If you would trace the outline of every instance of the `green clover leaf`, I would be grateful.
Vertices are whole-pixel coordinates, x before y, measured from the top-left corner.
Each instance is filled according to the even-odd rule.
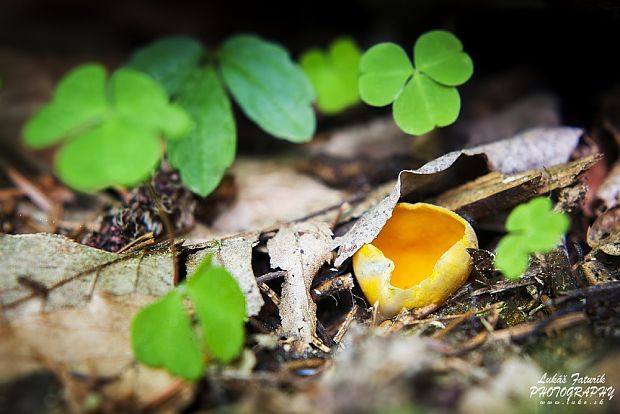
[[[448,86],[457,86],[466,82],[473,75],[473,63],[469,55],[463,52],[463,46],[459,39],[449,32],[438,30],[426,33],[420,36],[414,47],[414,58],[416,69],[427,75],[439,83]]]
[[[414,135],[421,135],[431,130],[436,126],[444,126],[452,124],[457,118],[460,110],[460,98],[456,88],[448,87],[435,82],[423,73],[416,72],[394,103],[393,114],[395,122],[404,132]]]
[[[559,214],[552,211],[552,203],[549,198],[541,197],[533,199],[526,204],[518,205],[509,216],[506,223],[506,228],[509,232],[519,234],[528,240],[528,245],[532,251],[539,252],[549,251],[557,245],[559,239],[567,230],[570,224],[568,217],[564,214]]]
[[[58,174],[63,181],[77,190],[93,191],[116,185],[132,186],[146,179],[156,167],[163,153],[163,147],[160,136],[164,135],[170,139],[178,139],[188,133],[192,124],[184,110],[174,104],[170,104],[166,95],[159,84],[146,75],[131,69],[123,68],[115,72],[106,86],[106,68],[96,64],[85,64],[69,72],[58,85],[52,101],[33,116],[25,126],[23,133],[26,144],[34,148],[42,148],[64,141],[55,161]]]
[[[131,185],[145,180],[157,166],[162,155],[163,146],[155,132],[140,127],[118,118],[111,118],[98,126],[82,133],[75,139],[69,141],[61,147],[56,156],[56,168],[59,178],[68,185],[76,189],[86,191],[97,189],[117,184]]]
[[[93,64],[85,64],[71,71],[61,80],[56,89],[52,102],[41,109],[26,125],[23,132],[25,143],[32,148],[39,149],[52,145],[75,132],[86,125],[99,122],[106,114],[109,106],[106,97],[105,85],[106,79],[106,72],[104,66]]]
[[[569,227],[570,221],[567,215],[563,213],[557,213],[552,210],[552,203],[550,199],[543,197],[538,197],[516,207],[509,215],[506,224],[506,228],[509,233],[500,241],[496,249],[495,267],[509,278],[517,278],[526,270],[529,264],[529,256],[534,253],[544,253],[553,250]]]
[[[172,374],[188,380],[198,380],[203,374],[205,362],[209,357],[226,364],[236,358],[242,350],[244,342],[244,322],[246,318],[246,307],[245,298],[235,279],[222,267],[213,265],[210,254],[199,265],[186,281],[165,296],[141,309],[133,319],[131,329],[131,341],[134,354],[138,360],[150,366],[166,368]],[[191,323],[185,304],[186,297],[190,299],[197,316],[199,328],[202,334],[198,335]]]
[[[149,77],[135,70],[124,68],[115,72],[110,81],[113,100],[114,109],[120,118],[156,133],[160,131],[169,139],[178,139],[184,137],[189,131],[191,124],[185,111],[177,105],[169,103],[168,98],[164,90],[160,87]]]
[[[184,36],[170,36],[156,40],[137,51],[132,57],[130,62],[126,66],[146,73],[159,82],[169,95],[173,95],[181,86],[185,79],[189,76],[193,69],[199,65],[200,60],[204,55],[204,49],[200,42],[190,37]]]
[[[300,65],[310,80],[317,94],[317,107],[326,114],[332,114],[340,112],[349,107],[354,105],[359,101],[358,86],[358,68],[361,55],[360,49],[353,39],[345,38],[340,38],[331,43],[327,51],[323,51],[317,48],[311,49],[303,53],[300,58]]]
[[[364,53],[360,61],[359,70],[360,70],[359,87],[360,97],[368,104],[374,106],[385,106],[391,103],[397,98],[405,83],[413,74],[413,66],[405,51],[398,45],[391,43],[382,43],[372,47]]]
[[[179,104],[192,118],[195,126],[183,140],[174,141],[169,139],[167,143],[169,161],[174,167],[179,169],[183,182],[195,193],[206,196],[215,189],[234,159],[236,151],[236,125],[227,89],[248,117],[266,131],[277,137],[296,142],[308,141],[314,133],[316,120],[311,105],[314,96],[310,82],[299,66],[292,62],[286,50],[279,45],[251,35],[242,35],[230,38],[222,46],[218,53],[207,51],[197,40],[183,36],[177,36],[160,39],[143,48],[134,55],[128,65],[149,75],[163,86],[169,97]]]
[[[185,379],[194,380],[199,379],[203,372],[205,358],[197,338],[193,331],[189,317],[185,311],[182,296],[179,290],[174,290],[157,301],[142,308],[133,319],[131,329],[131,336],[133,352],[140,361],[147,365],[155,367],[165,367],[171,374]]]
[[[219,52],[220,69],[223,80],[244,113],[264,130],[276,137],[294,142],[308,142],[312,137],[316,127],[316,121],[311,104],[314,99],[314,92],[311,84],[302,69],[291,60],[286,50],[281,46],[252,35],[238,35],[227,40],[222,46]]]
[[[194,304],[202,329],[205,344],[211,356],[223,363],[227,363],[234,359],[242,350],[244,338],[244,322],[246,315],[246,309],[245,298],[238,285],[225,268],[212,266],[210,258],[206,258],[196,270],[187,283],[187,290]]]
[[[415,135],[421,135],[435,128],[450,125],[456,120],[460,111],[460,98],[455,86],[462,84],[470,78],[473,72],[473,64],[470,57],[463,51],[461,42],[451,33],[443,31],[431,31],[420,36],[414,47],[415,68],[403,49],[392,43],[381,43],[369,49],[360,60],[359,92],[363,101],[372,106],[384,106],[394,103],[393,114],[396,123],[404,132]]]
[[[178,169],[185,185],[195,193],[205,196],[212,192],[220,182],[226,170],[234,160],[236,149],[236,129],[231,103],[213,64],[204,64],[200,59],[207,54],[202,45],[192,37],[174,36],[160,39],[144,47],[134,55],[128,66],[143,71],[159,82],[193,120],[194,126],[184,139],[167,141],[168,159],[172,166]]]
[[[209,65],[205,67],[197,67],[192,70],[180,85],[177,91],[178,102],[194,120],[194,127],[184,139],[168,142],[168,158],[172,166],[179,169],[183,181],[193,192],[205,196],[213,191],[219,184],[226,170],[234,161],[236,150],[236,127],[231,104],[213,66]]]

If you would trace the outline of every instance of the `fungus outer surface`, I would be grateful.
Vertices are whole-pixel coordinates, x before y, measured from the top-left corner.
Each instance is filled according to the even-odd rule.
[[[442,207],[424,203],[399,203],[394,209],[391,217],[372,243],[364,245],[353,257],[353,265],[356,276],[364,293],[371,304],[378,301],[382,313],[387,316],[395,314],[404,307],[408,309],[441,303],[462,285],[471,272],[472,262],[466,248],[477,248],[477,240],[474,230],[468,222],[455,213]]]

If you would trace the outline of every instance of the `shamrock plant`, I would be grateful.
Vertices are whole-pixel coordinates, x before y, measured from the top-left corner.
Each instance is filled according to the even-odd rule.
[[[179,169],[182,179],[191,190],[203,196],[213,191],[234,159],[236,150],[236,127],[228,92],[234,98],[246,115],[264,130],[276,137],[294,142],[308,141],[314,134],[316,120],[311,104],[314,98],[312,86],[301,68],[292,61],[285,48],[252,35],[239,35],[228,39],[217,51],[207,50],[197,41],[188,37],[171,37],[159,40],[138,51],[127,66],[117,70],[107,82],[105,70],[101,65],[84,65],[68,73],[57,87],[53,101],[32,117],[24,128],[25,142],[33,148],[43,148],[60,142],[64,143],[56,157],[56,168],[61,179],[78,190],[92,191],[115,185],[132,186],[146,179],[156,168],[166,148],[170,165]]]
[[[59,143],[63,143],[56,157],[57,173],[62,180],[76,189],[87,191],[96,190],[115,185],[131,186],[137,184],[148,177],[156,167],[163,154],[162,135],[171,141],[182,138],[192,127],[191,120],[178,105],[170,103],[163,89],[149,77],[133,69],[120,69],[107,81],[104,66],[94,64],[86,64],[69,72],[58,86],[52,101],[31,118],[24,129],[25,143],[34,148],[41,148]]]
[[[185,139],[169,143],[168,156],[171,165],[179,169],[184,183],[195,192],[202,195],[208,194],[217,186],[225,171],[234,159],[236,147],[236,129],[228,91],[248,117],[267,132],[278,138],[294,142],[307,142],[314,134],[316,123],[311,104],[314,98],[312,86],[300,67],[292,62],[285,48],[252,35],[237,35],[225,41],[218,51],[207,50],[197,41],[188,37],[170,37],[159,40],[137,52],[128,66],[140,70],[150,75],[162,85],[171,98],[186,110],[194,122],[194,127]]]
[[[302,54],[299,60],[302,68],[310,80],[317,94],[317,106],[320,111],[326,114],[336,114],[358,103],[359,99],[358,87],[359,63],[361,56],[361,51],[353,39],[347,38],[340,38],[331,43],[328,50],[324,51],[317,48],[309,49]]]
[[[134,354],[138,360],[150,366],[166,368],[173,375],[190,380],[197,380],[202,376],[206,361],[216,360],[222,363],[228,363],[238,356],[244,345],[244,323],[246,316],[245,298],[234,278],[222,267],[213,265],[211,256],[207,256],[187,280],[172,291],[157,301],[141,309],[133,319],[131,329],[131,341]],[[190,300],[197,319],[197,330],[193,325],[185,303],[186,299]]]
[[[473,74],[473,64],[471,58],[463,50],[462,43],[451,33],[444,31],[431,31],[420,36],[415,44],[413,53],[414,65],[404,50],[394,43],[382,43],[374,46],[364,53],[360,61],[359,92],[362,100],[371,106],[385,106],[393,103],[393,116],[396,123],[406,134],[421,135],[439,127],[450,125],[457,119],[460,109],[460,96],[455,86],[465,83]]]
[[[566,214],[554,212],[552,208],[552,203],[550,199],[543,197],[538,197],[516,207],[510,214],[506,222],[507,235],[502,238],[496,249],[495,266],[508,278],[513,279],[518,277],[528,269],[530,255],[536,253],[545,253],[551,251],[558,243],[569,227],[569,219]]]

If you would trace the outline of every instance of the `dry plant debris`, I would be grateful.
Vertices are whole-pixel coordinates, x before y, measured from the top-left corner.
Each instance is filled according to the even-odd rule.
[[[282,335],[298,340],[301,345],[296,348],[300,350],[309,345],[316,331],[316,306],[311,297],[310,289],[313,280],[320,267],[326,262],[331,261],[331,252],[332,232],[326,223],[308,221],[282,227],[278,232],[267,244],[271,266],[287,271],[282,287],[282,295],[279,308],[282,326]]]
[[[487,231],[488,220],[513,206],[540,194],[578,189],[557,206],[564,210],[579,209],[581,178],[600,158],[592,155],[569,161],[581,131],[569,128],[530,131],[510,140],[448,154],[416,170],[401,171],[395,186],[392,182],[341,203],[342,193],[335,194],[316,214],[279,226],[271,218],[253,223],[270,228],[195,244],[167,242],[137,246],[121,254],[99,251],[53,235],[0,236],[0,298],[5,318],[0,329],[2,372],[13,372],[5,381],[39,369],[51,371],[68,391],[67,403],[77,412],[97,396],[103,409],[117,410],[124,407],[180,410],[189,400],[219,398],[211,394],[196,396],[194,387],[133,363],[124,323],[128,324],[135,310],[150,297],[166,293],[207,254],[228,268],[246,295],[248,322],[247,352],[236,364],[221,372],[208,372],[209,382],[224,390],[241,413],[259,404],[263,409],[311,411],[332,412],[355,409],[366,412],[402,407],[413,401],[456,407],[466,413],[473,401],[489,399],[482,389],[491,382],[499,405],[522,397],[523,391],[505,389],[505,379],[517,372],[538,372],[544,361],[522,360],[522,348],[553,332],[549,340],[562,341],[589,322],[607,337],[620,330],[603,304],[620,300],[620,291],[611,280],[617,279],[617,211],[611,210],[593,225],[587,237],[593,250],[574,266],[566,246],[536,258],[523,279],[512,283],[500,280],[492,265],[492,252],[482,249],[471,251],[475,270],[465,284],[441,306],[435,305],[402,313],[374,328],[379,323],[355,282],[347,258],[377,235],[399,201],[426,201],[452,209]],[[79,342],[81,352],[72,354],[61,351]],[[341,247],[333,269],[333,247]],[[114,354],[107,353],[107,344],[114,342]],[[70,335],[59,333],[64,329],[80,331]],[[579,287],[587,282],[597,284],[585,289]],[[543,155],[532,159],[530,151]],[[332,231],[341,236],[333,241]],[[484,249],[494,249],[485,241]]]

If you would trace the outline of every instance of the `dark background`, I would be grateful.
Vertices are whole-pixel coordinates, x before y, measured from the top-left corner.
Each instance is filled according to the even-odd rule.
[[[540,0],[508,1],[449,1],[363,0],[352,2],[318,0],[308,1],[290,1],[285,3],[218,1],[111,0],[100,2],[80,0],[40,1],[30,0],[1,0],[0,5],[0,46],[40,55],[70,55],[102,60],[113,55],[119,64],[136,48],[162,35],[185,33],[194,35],[214,48],[226,37],[239,32],[253,32],[286,45],[295,57],[305,48],[326,43],[339,35],[353,35],[364,48],[383,40],[396,41],[410,51],[417,36],[430,29],[443,28],[458,34],[475,63],[474,81],[505,71],[525,68],[536,75],[537,82],[560,97],[564,124],[588,127],[594,120],[602,94],[620,80],[620,67],[615,63],[620,47],[620,5],[613,1],[544,1]]]

